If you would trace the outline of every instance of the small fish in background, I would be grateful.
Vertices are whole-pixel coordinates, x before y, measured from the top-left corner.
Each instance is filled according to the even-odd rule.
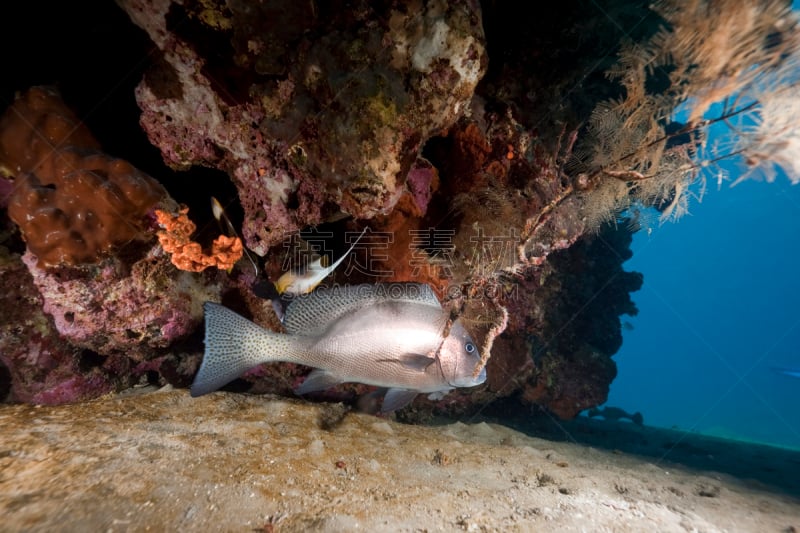
[[[450,318],[428,285],[413,283],[387,284],[368,284],[321,289],[293,300],[287,308],[284,323],[287,335],[266,330],[219,304],[205,302],[205,352],[203,361],[191,387],[191,395],[196,397],[216,390],[257,365],[279,361],[297,363],[315,368],[295,392],[300,395],[327,389],[343,382],[357,382],[387,389],[380,412],[385,413],[405,407],[420,393],[445,393],[455,388],[477,386],[486,380],[485,368],[475,379],[472,374],[480,360],[479,350],[459,320],[452,321],[447,336],[443,336]]]
[[[331,265],[327,264],[329,258],[316,254],[312,257],[312,261],[305,268],[287,271],[274,283],[258,279],[259,270],[255,261],[245,247],[244,252],[253,267],[256,280],[252,287],[254,294],[264,299],[271,300],[273,308],[280,321],[283,322],[287,303],[286,297],[293,297],[308,293],[314,290],[326,277],[332,273],[353,250],[368,228],[364,229],[345,253]],[[211,201],[212,212],[214,217],[220,225],[223,232],[230,236],[240,237],[221,204],[213,195]],[[329,221],[337,221],[350,215],[340,214]]]
[[[795,378],[800,378],[800,368],[778,367],[772,367],[772,370],[777,373],[783,375]]]
[[[244,253],[248,258],[254,270],[254,281],[251,286],[254,295],[262,299],[271,301],[274,312],[280,321],[283,322],[285,310],[285,302],[282,301],[280,294],[273,283],[265,279],[259,278],[259,270],[256,262],[248,252],[246,247],[244,247]],[[223,232],[230,236],[234,236],[238,237],[238,233],[221,204],[216,198],[212,196],[211,201],[212,212],[214,217],[220,225]]]
[[[628,419],[635,424],[641,426],[643,425],[643,416],[639,411],[631,414],[619,407],[608,406],[601,409],[595,407],[591,408],[587,413],[588,418],[593,418],[599,416],[606,420],[613,420],[617,421],[621,419]]]
[[[282,295],[296,296],[308,293],[314,290],[327,276],[331,274],[352,251],[368,229],[365,227],[362,232],[347,251],[337,260],[332,265],[327,265],[328,260],[326,256],[316,256],[305,268],[298,270],[291,270],[285,273],[275,282],[275,286],[278,293]]]
[[[212,214],[222,228],[223,232],[227,234],[230,237],[237,237],[244,243],[243,239],[240,237],[219,201],[213,196],[210,197],[211,202]],[[256,263],[244,245],[243,247],[244,255],[246,255],[254,270],[256,279],[258,276],[259,271]]]

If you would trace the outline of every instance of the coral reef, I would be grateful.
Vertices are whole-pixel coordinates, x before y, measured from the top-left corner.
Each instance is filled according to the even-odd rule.
[[[523,31],[513,11],[492,3],[428,1],[341,5],[151,0],[117,2],[158,49],[135,91],[139,125],[159,152],[165,176],[186,172],[186,179],[169,192],[207,198],[228,174],[238,196],[244,245],[263,258],[256,270],[237,265],[234,239],[207,253],[200,243],[210,243],[203,214],[191,206],[201,236],[191,238],[195,225],[166,193],[127,205],[128,234],[87,254],[50,255],[39,265],[34,233],[19,222],[29,247],[24,259],[56,329],[74,347],[95,353],[99,367],[116,367],[122,381],[155,372],[160,380],[185,385],[196,369],[200,347],[181,352],[176,343],[199,331],[202,299],[216,300],[272,329],[282,328],[261,289],[286,270],[293,241],[314,233],[333,258],[366,228],[363,238],[328,282],[415,281],[429,283],[452,313],[468,325],[483,351],[489,377],[484,387],[454,392],[439,401],[420,397],[398,416],[419,421],[435,413],[470,413],[499,398],[539,404],[565,419],[604,401],[615,370],[611,357],[619,345],[619,314],[635,312],[628,294],[639,287],[640,277],[622,271],[630,236],[623,228],[600,230],[586,214],[594,189],[569,170],[580,126],[597,102],[613,93],[593,45],[577,42],[574,66],[554,65],[542,47],[572,42],[574,25],[586,29],[601,19],[577,19],[569,2],[535,22],[538,32]],[[308,368],[277,363],[253,369],[229,389],[287,394],[303,380]],[[100,147],[74,115],[58,109],[43,126],[49,146],[83,146],[58,152],[77,157]],[[355,403],[368,410],[370,387],[351,383],[315,396]],[[13,183],[35,201],[65,197],[61,185],[39,179]],[[23,156],[38,140],[16,138],[3,159],[6,170],[34,165]],[[593,66],[586,89],[569,92],[569,105],[560,107],[553,102],[577,76],[586,66]],[[201,166],[223,171],[194,183],[194,168]],[[89,178],[76,173],[83,198]],[[22,203],[14,220],[36,208]],[[615,254],[596,243],[614,241]],[[629,14],[647,10],[638,2]]]
[[[260,255],[306,225],[315,224],[340,210],[362,219],[390,212],[398,201],[415,154],[427,137],[449,127],[463,113],[486,66],[479,6],[471,2],[426,2],[410,7],[390,4],[379,9],[363,4],[357,9],[321,8],[325,13],[308,13],[291,2],[256,7],[235,1],[226,7],[189,2],[180,5],[161,0],[120,3],[135,23],[146,30],[164,57],[145,77],[135,93],[142,111],[141,124],[170,166],[178,169],[200,164],[225,170],[236,183],[245,213],[243,232],[247,247]]]
[[[526,324],[531,340],[535,369],[532,377],[523,387],[523,399],[528,402],[545,405],[562,418],[572,418],[584,409],[605,403],[609,386],[616,375],[616,366],[611,357],[622,345],[620,314],[635,315],[637,310],[628,293],[641,289],[642,274],[623,271],[622,262],[630,258],[631,233],[625,224],[605,226],[599,234],[585,237],[568,249],[556,253],[551,256],[539,279],[540,289],[531,293],[539,296],[538,306],[543,306],[537,319]]]
[[[66,106],[55,89],[51,87],[33,87],[16,99],[0,118],[0,163],[4,169],[5,174],[14,175],[30,172],[36,169],[57,165],[50,160],[56,156],[59,149],[70,146],[80,147],[85,150],[99,150],[100,146],[86,127],[78,118],[73,111]]]
[[[574,284],[577,295],[586,290],[566,267],[563,276],[547,257],[568,248],[594,229],[582,217],[584,202],[565,167],[576,139],[556,116],[545,130],[526,99],[542,82],[527,59],[533,46],[496,50],[506,59],[478,85],[487,67],[481,8],[473,4],[446,5],[433,1],[401,9],[390,2],[380,13],[370,6],[315,14],[303,6],[279,11],[274,5],[244,12],[241,4],[217,5],[155,1],[140,3],[120,2],[135,23],[144,29],[163,54],[136,89],[143,127],[170,167],[210,166],[227,172],[236,185],[244,211],[243,231],[247,247],[266,257],[265,270],[271,278],[286,268],[283,256],[266,252],[286,245],[286,235],[345,213],[356,219],[337,228],[352,234],[368,225],[369,231],[348,265],[335,274],[335,281],[345,283],[416,280],[429,283],[495,353],[489,364],[490,383],[483,390],[454,393],[435,405],[438,410],[457,414],[498,397],[542,386],[546,392],[522,397],[542,403],[564,418],[576,415],[587,402],[603,400],[613,373],[612,349],[584,346],[552,347],[551,359],[572,364],[544,364],[527,339],[555,334],[551,324],[563,317],[559,295],[549,287]],[[305,373],[290,364],[258,369],[243,377],[256,390],[283,390]],[[236,292],[260,323],[267,325],[262,308],[243,286]],[[490,5],[487,25],[493,32],[511,16]],[[327,397],[350,399],[365,388],[354,386],[332,390]],[[592,109],[587,102],[565,118],[576,126]],[[421,398],[415,404],[423,417],[435,404]],[[595,311],[603,317],[626,311],[618,306]],[[635,284],[615,286],[626,301]],[[567,383],[584,384],[587,390],[566,390]],[[620,328],[613,320],[599,322],[611,328]]]

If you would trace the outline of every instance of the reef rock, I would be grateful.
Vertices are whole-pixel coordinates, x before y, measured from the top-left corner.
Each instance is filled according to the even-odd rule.
[[[426,138],[451,126],[465,111],[487,64],[479,6],[469,1],[450,2],[390,3],[377,8],[366,2],[345,8],[289,2],[261,4],[237,2],[215,5],[202,2],[173,3],[168,0],[122,1],[121,5],[161,50],[162,58],[137,88],[137,100],[142,110],[141,124],[170,166],[179,169],[201,164],[226,171],[235,182],[245,212],[244,235],[248,248],[261,255],[287,235],[341,210],[363,220],[392,210],[406,186],[406,176]]]
[[[172,266],[167,255],[148,256],[129,265],[116,258],[109,259],[94,267],[78,269],[65,267],[57,269],[43,269],[38,267],[34,256],[29,252],[22,257],[33,276],[33,281],[43,298],[43,310],[52,316],[58,332],[75,346],[90,349],[102,355],[123,354],[137,361],[150,358],[163,348],[193,332],[202,322],[202,305],[205,300],[219,299],[221,284],[191,273],[179,271]]]
[[[63,341],[49,316],[42,310],[42,298],[33,282],[31,275],[18,256],[3,257],[0,263],[0,304],[4,311],[0,315],[0,394],[3,400],[39,404],[58,404],[90,399],[130,384],[126,379],[126,373],[109,372],[99,364],[92,364],[92,354]]]

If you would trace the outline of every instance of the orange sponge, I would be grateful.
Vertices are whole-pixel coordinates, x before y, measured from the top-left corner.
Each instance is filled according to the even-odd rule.
[[[38,257],[39,266],[76,265],[96,262],[115,247],[136,240],[146,240],[153,237],[147,231],[151,225],[146,214],[160,202],[174,204],[166,191],[159,183],[124,160],[111,157],[101,152],[98,144],[54,90],[35,86],[16,101],[0,119],[0,170],[14,178],[14,186],[9,200],[8,215],[19,227],[30,251]]]
[[[200,244],[191,240],[191,236],[197,227],[188,217],[188,208],[183,207],[176,216],[161,210],[154,211],[158,221],[162,229],[158,231],[158,239],[163,249],[172,255],[171,261],[180,270],[198,272],[212,266],[225,270],[230,269],[243,256],[243,245],[239,237],[229,237],[222,235],[216,238],[212,244],[211,254],[204,254]]]

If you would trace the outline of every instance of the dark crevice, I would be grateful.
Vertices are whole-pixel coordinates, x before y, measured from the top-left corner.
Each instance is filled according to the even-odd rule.
[[[79,370],[84,373],[91,371],[93,369],[102,367],[106,360],[106,357],[91,350],[85,349],[79,354],[78,364]]]

